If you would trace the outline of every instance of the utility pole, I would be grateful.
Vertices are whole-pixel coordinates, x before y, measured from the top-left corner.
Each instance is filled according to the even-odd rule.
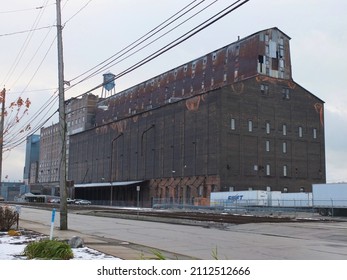
[[[59,122],[61,141],[61,156],[59,180],[60,182],[59,186],[60,192],[60,230],[68,230],[67,207],[67,197],[66,174],[66,123],[65,108],[64,85],[64,75],[63,52],[62,34],[61,15],[61,0],[56,0],[57,26],[57,32],[58,54],[58,74],[59,96]]]
[[[3,134],[4,126],[5,108],[5,100],[6,90],[5,88],[1,91],[0,95],[0,99],[2,103],[1,110],[0,130],[0,188],[2,185],[2,166],[3,152],[3,148],[4,132]]]

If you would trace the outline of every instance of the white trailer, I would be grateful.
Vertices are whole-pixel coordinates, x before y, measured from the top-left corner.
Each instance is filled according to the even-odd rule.
[[[347,183],[330,183],[326,184],[312,184],[312,191],[313,207],[316,208],[321,215],[347,215]]]
[[[226,207],[241,206],[268,206],[268,196],[267,191],[255,190],[250,190],[248,191],[243,191],[221,192],[211,192],[210,201],[210,206],[222,206]]]
[[[281,196],[281,206],[284,207],[300,207],[298,208],[307,207],[312,207],[312,193],[308,192],[299,192],[297,193],[282,193]]]

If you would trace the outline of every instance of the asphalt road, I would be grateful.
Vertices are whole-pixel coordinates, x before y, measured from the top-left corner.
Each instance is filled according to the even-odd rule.
[[[226,224],[211,226],[183,225],[158,222],[82,215],[75,213],[68,213],[68,228],[76,233],[102,238],[106,240],[117,240],[117,242],[129,243],[156,248],[161,251],[198,259],[212,259],[215,254],[219,259],[236,260],[317,260],[323,259],[328,260],[347,260],[347,221],[335,222],[267,223],[256,223],[238,225]],[[23,207],[20,215],[20,219],[30,225],[30,221],[49,227],[51,223],[51,211]],[[59,212],[56,216],[55,226],[59,228]]]

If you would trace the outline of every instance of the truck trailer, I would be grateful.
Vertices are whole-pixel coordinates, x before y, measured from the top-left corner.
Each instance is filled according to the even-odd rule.
[[[318,210],[318,213],[324,216],[333,216],[340,215],[347,216],[347,183],[329,183],[325,184],[312,184],[312,197],[313,207]]]
[[[255,190],[250,190],[248,191],[242,191],[220,192],[211,192],[210,201],[210,206],[226,206],[224,207],[233,206],[268,206],[268,198],[267,191]]]

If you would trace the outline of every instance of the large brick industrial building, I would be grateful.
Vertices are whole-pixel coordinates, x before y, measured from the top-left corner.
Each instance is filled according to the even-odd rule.
[[[69,163],[69,179],[74,181],[76,197],[81,197],[96,201],[109,201],[113,203],[136,201],[137,191],[140,185],[140,199],[143,206],[147,206],[157,199],[180,203],[207,203],[211,191],[247,190],[275,190],[286,192],[311,191],[311,183],[325,183],[324,105],[323,101],[293,81],[291,67],[289,37],[277,28],[270,28],[256,33],[171,70],[99,102],[95,127],[70,136]]]

